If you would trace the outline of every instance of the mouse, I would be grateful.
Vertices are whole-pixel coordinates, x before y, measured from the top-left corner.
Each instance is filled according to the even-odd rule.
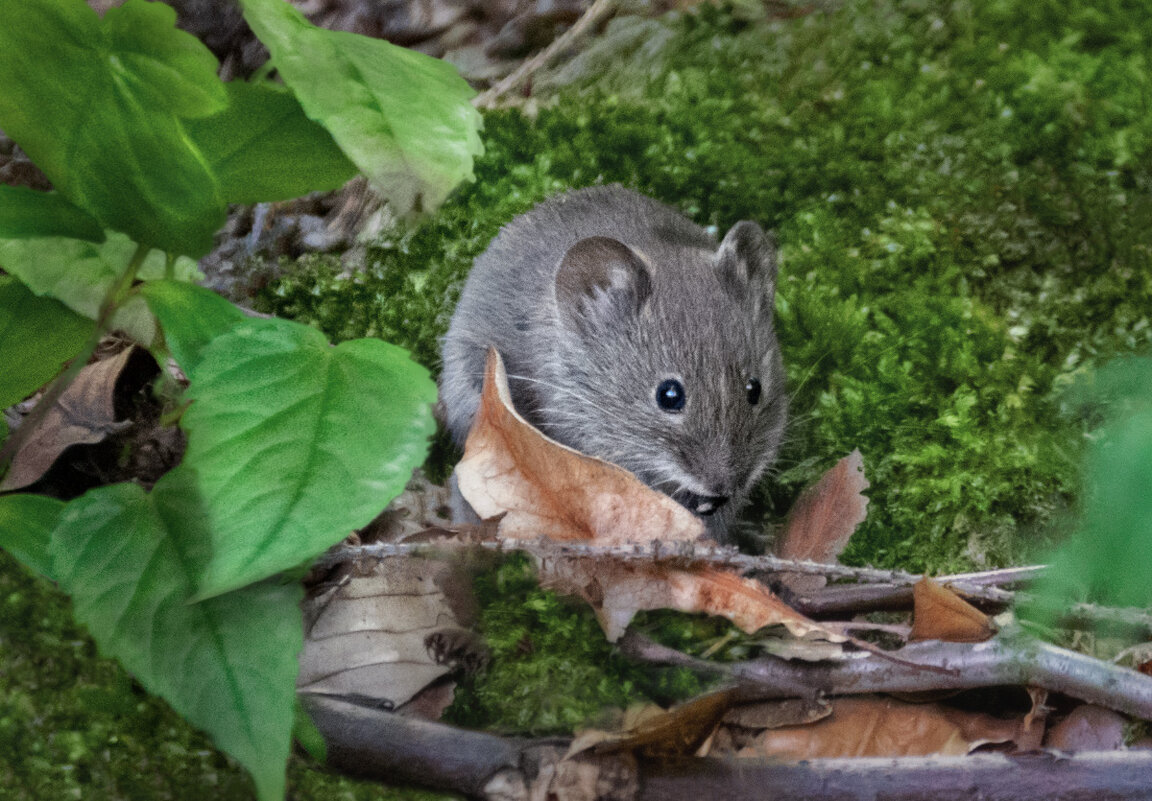
[[[547,199],[505,225],[471,267],[441,347],[440,413],[455,443],[463,448],[478,407],[489,346],[495,347],[504,359],[512,402],[517,412],[548,437],[583,453],[616,464],[702,518],[709,536],[724,543],[752,489],[776,459],[788,414],[784,369],[774,325],[774,304],[778,264],[776,239],[753,221],[738,221],[721,240],[671,207],[618,184],[573,190]]]

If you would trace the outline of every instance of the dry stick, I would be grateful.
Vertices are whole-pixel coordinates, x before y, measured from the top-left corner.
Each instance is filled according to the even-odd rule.
[[[921,801],[925,798],[1035,801],[1147,801],[1152,751],[1063,754],[980,754],[963,757],[816,759],[797,762],[716,758],[644,761],[639,764],[639,801],[698,801],[703,798],[742,799],[786,797],[791,801]],[[302,694],[301,699],[327,744],[327,766],[344,773],[373,779],[393,785],[406,784],[451,791],[485,799],[545,797],[550,770],[564,756],[566,741],[531,741],[515,740],[406,717],[338,698]],[[594,764],[597,788],[607,797],[635,767],[627,755],[606,755]],[[588,753],[575,758],[588,761]]]
[[[862,653],[846,653],[841,662],[799,663],[772,657],[727,664],[707,662],[671,649],[630,631],[620,640],[619,647],[628,656],[649,662],[690,668],[697,671],[726,675],[736,680],[749,698],[769,699],[883,692],[915,692],[931,690],[968,689],[1003,685],[1038,686],[1146,720],[1152,720],[1152,677],[1029,638],[1003,634],[983,643],[971,644],[930,641],[910,644],[899,650],[900,655],[917,663],[939,665],[954,671],[948,677]]]
[[[539,69],[547,65],[560,52],[568,47],[588,30],[610,14],[615,8],[617,0],[595,0],[574,25],[539,53],[521,64],[516,70],[473,100],[473,106],[482,109],[491,109],[498,99],[520,85]]]
[[[315,562],[316,569],[324,571],[346,562],[459,550],[479,549],[500,552],[525,552],[537,557],[575,556],[673,564],[685,568],[702,565],[772,573],[801,573],[836,578],[852,578],[865,585],[834,585],[809,596],[789,600],[799,612],[813,617],[910,606],[912,586],[924,576],[899,571],[863,568],[740,554],[734,549],[683,541],[605,546],[557,542],[544,538],[536,540],[486,540],[464,537],[417,543],[377,543],[333,548]],[[997,588],[997,584],[1013,585],[1034,580],[1047,568],[1041,565],[941,576],[934,580],[954,589],[968,599],[1005,608],[1020,599],[1017,594]],[[1108,607],[1078,603],[1062,616],[1061,624],[1070,628],[1090,628],[1097,625],[1118,626],[1152,635],[1152,615],[1145,609]]]

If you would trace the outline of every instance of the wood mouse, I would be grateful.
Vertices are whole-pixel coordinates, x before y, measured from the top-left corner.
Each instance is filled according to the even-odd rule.
[[[583,453],[617,464],[706,520],[709,533],[720,541],[759,478],[776,457],[786,418],[785,376],[773,324],[777,259],[774,239],[752,221],[738,222],[719,243],[705,230],[667,206],[619,185],[579,189],[548,199],[506,225],[474,263],[442,345],[441,401],[444,419],[457,445],[463,446],[479,403],[488,346],[496,346],[505,361],[513,404],[519,413],[548,436]]]

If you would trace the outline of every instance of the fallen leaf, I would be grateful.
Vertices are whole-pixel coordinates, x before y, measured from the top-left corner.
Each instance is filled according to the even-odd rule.
[[[1073,709],[1063,720],[1051,726],[1044,740],[1045,747],[1067,751],[1090,751],[1116,750],[1124,748],[1124,734],[1126,719],[1118,713],[1106,708],[1089,704],[1083,704]]]
[[[815,637],[835,642],[845,642],[848,638],[827,630],[795,611],[758,582],[728,572],[705,568],[691,571],[655,564],[575,557],[567,557],[548,561],[540,566],[544,584],[559,592],[581,596],[592,606],[608,640],[614,642],[621,636],[636,613],[643,610],[668,608],[690,613],[703,613],[725,617],[745,632],[751,633],[771,624],[783,624],[795,637]]]
[[[924,576],[913,588],[914,613],[912,630],[909,636],[910,641],[933,639],[954,642],[979,642],[989,639],[994,633],[994,626],[990,619],[951,590]]]
[[[626,470],[599,459],[589,457],[545,437],[513,409],[503,362],[494,348],[489,350],[481,402],[456,473],[461,493],[482,519],[506,513],[498,528],[500,536],[508,538],[534,538],[545,536],[558,540],[593,540],[602,544],[664,540],[696,540],[706,532],[701,520],[664,494],[652,490]]]
[[[664,710],[654,705],[646,705],[628,710],[621,732],[586,731],[575,738],[568,752],[569,757],[591,749],[601,753],[628,751],[651,757],[686,756],[694,754],[711,734],[734,700],[735,692],[730,688],[698,697],[668,710]]]
[[[359,567],[304,603],[306,639],[299,660],[298,692],[361,698],[384,708],[436,716],[452,701],[452,693],[439,686],[459,665],[478,660],[475,636],[465,629],[470,610],[461,608],[459,599],[471,596],[452,587],[463,580],[455,564],[442,560],[414,557],[392,557],[373,562],[369,568]]]
[[[10,469],[0,484],[0,492],[24,488],[40,480],[68,448],[78,445],[94,445],[132,425],[132,421],[123,419],[131,412],[127,398],[133,395],[158,373],[158,367],[146,350],[133,346],[109,358],[95,362],[84,367],[24,442],[14,457]]]
[[[866,518],[869,499],[863,493],[870,485],[864,475],[862,453],[857,449],[846,456],[824,474],[818,482],[805,490],[794,503],[782,535],[778,538],[775,551],[782,558],[831,564],[835,562],[859,524]],[[810,592],[824,586],[827,580],[822,575],[781,574],[780,580],[796,593]]]
[[[764,757],[793,760],[847,757],[887,757],[966,754],[978,746],[989,743],[1012,743],[1019,735],[1022,720],[1001,720],[990,715],[963,712],[936,704],[907,704],[890,698],[860,697],[836,699],[831,715],[811,725],[792,726],[766,731],[736,755],[744,757]]]

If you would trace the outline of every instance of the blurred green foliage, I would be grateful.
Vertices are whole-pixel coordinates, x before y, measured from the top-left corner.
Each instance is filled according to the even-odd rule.
[[[562,98],[530,117],[512,109],[486,115],[487,154],[477,165],[477,183],[462,189],[433,220],[378,241],[365,274],[345,278],[314,259],[271,288],[265,308],[317,324],[335,339],[371,333],[402,344],[435,369],[439,342],[468,266],[502,224],[548,195],[568,187],[619,181],[670,203],[721,232],[744,217],[776,227],[784,250],[777,320],[790,378],[793,418],[777,478],[761,498],[767,519],[779,517],[800,489],[855,446],[861,448],[872,487],[869,517],[850,545],[848,559],[930,571],[1015,561],[1037,551],[1078,494],[1078,468],[1088,421],[1070,412],[1061,393],[1076,376],[1114,354],[1145,348],[1150,341],[1152,168],[1152,33],[1143,4],[1134,2],[853,0],[832,13],[801,11],[799,18],[766,20],[704,4],[697,13],[657,20],[617,20],[601,44],[550,79]]]

